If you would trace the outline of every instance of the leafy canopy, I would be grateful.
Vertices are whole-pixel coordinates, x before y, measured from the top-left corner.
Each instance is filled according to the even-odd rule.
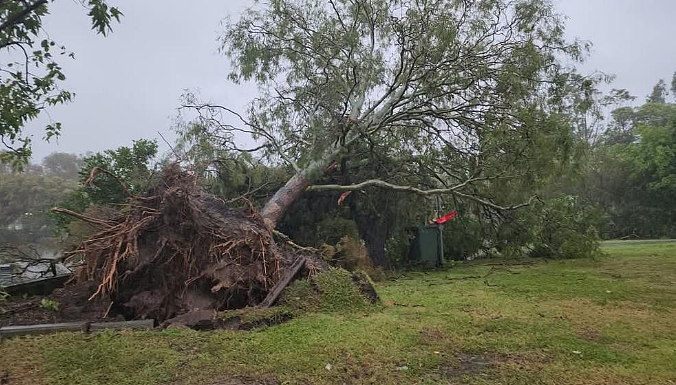
[[[583,118],[593,106],[596,78],[583,77],[561,63],[560,57],[581,61],[587,44],[564,41],[564,25],[547,0],[486,0],[470,1],[448,0],[274,0],[247,10],[239,20],[228,24],[221,40],[223,52],[233,61],[232,80],[257,82],[262,92],[245,115],[239,115],[244,127],[235,127],[222,123],[222,113],[233,112],[226,107],[201,102],[189,95],[183,105],[197,111],[196,126],[215,142],[231,151],[245,151],[275,162],[280,160],[314,183],[330,162],[337,161],[353,175],[373,175],[360,168],[378,169],[380,163],[397,164],[397,173],[375,175],[377,179],[351,181],[388,188],[402,179],[417,192],[445,193],[491,205],[502,198],[481,192],[497,180],[537,181],[538,176],[554,170],[570,155],[573,140],[582,134]],[[252,136],[259,145],[250,149],[236,146],[244,133]]]

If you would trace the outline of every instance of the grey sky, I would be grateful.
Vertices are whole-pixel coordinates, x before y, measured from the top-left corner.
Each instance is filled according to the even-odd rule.
[[[221,20],[229,14],[235,16],[254,0],[126,0],[114,1],[125,14],[121,24],[115,26],[113,34],[106,38],[91,33],[88,19],[77,0],[62,0],[53,4],[45,26],[51,37],[76,53],[76,60],[64,60],[62,64],[68,77],[66,87],[78,94],[72,103],[52,109],[28,129],[34,136],[34,157],[36,161],[54,151],[82,153],[129,145],[133,139],[159,138],[158,131],[172,141],[170,128],[183,89],[199,90],[202,97],[241,110],[256,93],[252,87],[234,85],[227,81],[228,61],[216,52]],[[568,36],[591,41],[594,45],[592,55],[582,68],[585,73],[597,70],[618,76],[612,87],[627,89],[642,101],[660,77],[669,80],[676,68],[676,45],[670,42],[676,34],[676,24],[672,21],[676,12],[676,0],[555,0],[558,11],[568,16]],[[58,142],[43,143],[41,128],[49,118],[63,123],[63,133]],[[162,150],[168,149],[160,140]]]

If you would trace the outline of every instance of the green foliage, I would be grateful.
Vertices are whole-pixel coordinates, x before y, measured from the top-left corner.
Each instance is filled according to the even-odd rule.
[[[657,99],[638,107],[622,107],[614,111],[612,115],[613,119],[603,141],[593,152],[589,158],[582,179],[573,182],[574,188],[568,191],[583,198],[585,203],[594,206],[607,220],[602,224],[601,235],[607,238],[632,236],[637,237],[676,237],[676,213],[671,204],[676,198],[676,104],[669,103],[661,96]],[[664,93],[664,82],[658,83],[659,93]]]
[[[365,268],[372,267],[372,263],[368,258],[368,253],[366,249],[359,239],[345,236],[334,246],[328,246],[327,251],[330,247],[330,254],[329,259],[338,263],[344,268],[349,271],[362,270]]]
[[[57,61],[58,57],[66,55],[73,58],[73,53],[67,51],[65,47],[56,43],[43,28],[43,19],[49,12],[50,0],[23,1],[11,0],[0,2],[0,49],[7,54],[7,59],[0,62],[0,139],[8,151],[0,154],[0,163],[8,163],[17,169],[25,166],[31,155],[31,138],[23,133],[24,126],[39,115],[47,107],[69,102],[74,96],[70,91],[61,89],[59,85],[65,80],[65,75]],[[103,0],[87,0],[82,2],[85,7],[89,9],[88,15],[92,21],[92,28],[98,33],[105,35],[110,31],[112,19],[118,21],[122,13],[115,7],[111,7]],[[61,130],[61,122],[52,122],[45,127],[45,141],[58,136]]]
[[[359,232],[356,223],[350,219],[342,217],[329,217],[323,219],[317,223],[316,228],[315,244],[319,241],[329,244],[333,244],[338,243],[346,237],[350,238],[353,240],[358,241],[359,237]]]
[[[643,181],[648,190],[657,194],[669,196],[676,192],[676,105],[672,105],[673,118],[664,126],[638,126],[635,131],[640,140],[633,143],[623,148],[616,148],[617,155],[631,167],[633,179]]]
[[[44,309],[56,312],[58,312],[60,308],[60,303],[57,301],[51,300],[44,298],[40,301],[40,307]]]
[[[374,262],[369,257],[368,250],[358,237],[344,236],[334,245],[323,244],[320,249],[324,258],[328,260],[332,265],[341,267],[351,272],[365,272],[368,276],[374,280],[379,281],[383,279],[385,275],[384,271],[380,268],[374,266]]]
[[[599,256],[599,241],[598,230],[603,223],[605,218],[600,211],[575,196],[563,195],[559,193],[532,201],[530,205],[521,209],[507,212],[498,212],[489,210],[479,205],[459,205],[457,217],[444,225],[444,257],[450,260],[459,260],[479,258],[521,258],[529,253],[533,257],[556,258],[577,258]]]
[[[279,226],[281,231],[290,236],[301,244],[318,247],[324,244],[335,245],[344,237],[349,237],[353,239],[359,239],[359,234],[357,226],[353,220],[348,218],[349,212],[343,208],[337,206],[332,196],[314,194],[302,198],[290,208],[289,215]]]
[[[469,257],[481,255],[486,251],[484,246],[488,244],[491,238],[490,233],[490,224],[485,223],[478,217],[467,212],[462,212],[456,218],[444,225],[443,235],[444,239],[444,257],[451,260],[463,260]]]
[[[152,171],[152,162],[157,153],[158,147],[156,141],[142,139],[133,142],[131,147],[120,147],[115,150],[108,150],[83,158],[84,166],[80,173],[80,180],[83,184],[89,178],[91,170],[97,167],[112,173],[116,178],[106,174],[97,175],[93,181],[84,188],[86,193],[93,204],[125,203],[128,196],[121,185],[122,183],[131,194],[143,193],[149,184]]]
[[[530,230],[533,235],[533,241],[531,255],[536,257],[555,258],[575,258],[596,257],[600,255],[599,238],[597,230],[599,213],[593,208],[583,206],[577,197],[571,196],[563,196],[548,201],[543,205],[536,205],[530,210],[538,219],[533,222]]]
[[[658,83],[654,87],[652,92],[647,98],[646,102],[649,103],[664,104],[666,100],[667,86],[664,80],[660,79]]]
[[[27,172],[25,173],[0,173],[0,226],[0,243],[7,245],[22,245],[39,243],[53,235],[52,230],[53,220],[49,210],[78,188],[75,181],[62,179],[58,177],[41,175],[36,173]]]
[[[120,147],[115,150],[109,150],[84,157],[81,161],[85,164],[79,172],[80,183],[90,182],[70,193],[58,206],[81,213],[93,205],[102,205],[121,204],[126,202],[128,195],[125,188],[132,194],[143,194],[150,183],[153,172],[153,161],[157,153],[157,142],[142,139],[133,142],[131,147]],[[55,220],[60,231],[65,231],[67,226],[72,222],[73,218],[55,214]],[[97,167],[114,175],[114,177],[105,173],[96,174],[93,180],[88,181],[92,170]]]
[[[393,266],[402,266],[407,262],[410,249],[410,243],[413,238],[412,233],[408,232],[402,232],[400,233],[396,233],[386,241],[385,248],[387,257]]]

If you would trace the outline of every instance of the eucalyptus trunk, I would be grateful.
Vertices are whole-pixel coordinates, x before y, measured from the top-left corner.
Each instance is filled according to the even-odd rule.
[[[291,206],[324,171],[331,162],[335,154],[334,152],[322,159],[319,159],[312,162],[304,169],[297,173],[282,186],[265,205],[260,213],[267,226],[271,229],[275,229],[285,214]]]
[[[270,229],[274,229],[282,218],[290,206],[297,200],[310,184],[310,181],[301,173],[289,179],[285,185],[278,190],[276,192],[270,200],[266,203],[261,212],[261,216],[266,224]]]

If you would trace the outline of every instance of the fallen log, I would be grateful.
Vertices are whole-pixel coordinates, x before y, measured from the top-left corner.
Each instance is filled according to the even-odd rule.
[[[305,265],[306,261],[306,257],[299,257],[294,263],[287,271],[283,278],[279,280],[266,297],[259,305],[259,307],[264,308],[268,308],[274,304],[284,290],[295,277],[303,266]]]

